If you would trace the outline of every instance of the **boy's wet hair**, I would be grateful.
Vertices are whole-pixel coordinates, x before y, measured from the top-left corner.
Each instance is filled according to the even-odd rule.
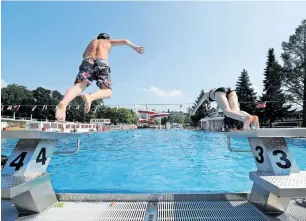
[[[106,33],[100,33],[97,38],[98,39],[104,39],[109,40],[110,38],[110,36]]]

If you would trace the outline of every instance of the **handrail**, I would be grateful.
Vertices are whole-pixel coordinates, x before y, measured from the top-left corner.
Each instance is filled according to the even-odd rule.
[[[231,148],[231,142],[230,137],[227,137],[227,143],[228,149],[232,152],[253,152],[250,150],[235,150]]]
[[[62,154],[73,154],[78,152],[80,147],[80,139],[77,139],[77,145],[75,146],[77,146],[75,150],[71,151],[54,151],[54,154],[59,154],[57,155]]]
[[[295,200],[298,205],[302,207],[305,207],[306,209],[306,198],[302,199],[297,199]]]

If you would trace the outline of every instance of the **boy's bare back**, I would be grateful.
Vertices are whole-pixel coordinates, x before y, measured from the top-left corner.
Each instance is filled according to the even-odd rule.
[[[90,58],[103,59],[107,61],[108,61],[108,58],[110,50],[112,47],[113,46],[127,45],[131,47],[139,53],[142,54],[144,51],[143,47],[140,47],[135,45],[131,42],[130,41],[125,39],[121,40],[117,40],[109,39],[111,40],[105,39],[95,39],[90,42],[85,51],[83,54],[83,58],[85,59]]]
[[[110,40],[106,40],[102,39],[96,40],[97,39],[93,40],[92,40],[87,47],[83,55],[83,57],[84,59],[91,58],[103,59],[107,61],[108,61],[109,52],[111,48],[111,45]]]

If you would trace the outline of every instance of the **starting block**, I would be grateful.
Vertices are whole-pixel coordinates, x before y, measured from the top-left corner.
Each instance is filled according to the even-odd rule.
[[[293,156],[290,152],[286,142],[285,138],[302,138],[306,137],[306,128],[275,128],[271,129],[263,129],[244,131],[227,132],[229,150],[233,152],[252,152],[257,167],[257,171],[251,171],[249,174],[250,179],[254,182],[250,196],[248,200],[265,212],[285,212],[290,202],[291,198],[302,198],[306,197],[306,171],[300,171],[295,161]],[[243,137],[247,138],[252,149],[248,150],[236,150],[232,149],[230,139],[233,138],[240,138]]]
[[[52,205],[57,202],[57,199],[50,180],[50,176],[46,171],[55,149],[57,140],[63,138],[72,137],[77,139],[77,149],[79,148],[79,139],[80,133],[63,133],[53,132],[31,131],[1,131],[2,138],[7,139],[19,139],[12,153],[9,157],[2,171],[1,178],[1,200],[10,200],[15,206],[18,213],[32,214],[39,213],[50,207]]]

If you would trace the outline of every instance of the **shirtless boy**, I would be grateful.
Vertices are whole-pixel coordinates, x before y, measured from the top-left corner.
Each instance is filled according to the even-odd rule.
[[[71,101],[77,96],[83,92],[88,86],[90,86],[93,80],[96,80],[96,85],[101,89],[96,92],[91,94],[83,94],[82,97],[85,102],[85,113],[88,113],[90,110],[92,101],[99,99],[110,98],[112,95],[112,83],[110,73],[111,73],[110,68],[108,64],[108,58],[110,50],[114,46],[118,46],[127,45],[134,49],[137,53],[143,54],[144,48],[135,45],[128,40],[116,40],[110,39],[110,36],[106,33],[101,33],[98,37],[90,42],[83,54],[83,60],[79,68],[79,72],[74,83],[74,86],[68,89],[62,101],[59,102],[58,107],[56,111],[56,119],[59,121],[65,121],[66,115],[66,108]]]
[[[219,88],[214,88],[209,91],[210,92],[205,93],[201,99],[196,106],[191,114],[194,115],[197,110],[206,100],[211,102],[215,101],[218,103],[216,114],[220,108],[226,116],[233,119],[243,122],[243,129],[245,130],[249,130],[251,126],[252,127],[256,129],[260,129],[259,121],[257,116],[248,114],[247,112],[243,111],[240,110],[238,101],[238,97],[235,91],[230,89],[230,88],[221,87]]]

